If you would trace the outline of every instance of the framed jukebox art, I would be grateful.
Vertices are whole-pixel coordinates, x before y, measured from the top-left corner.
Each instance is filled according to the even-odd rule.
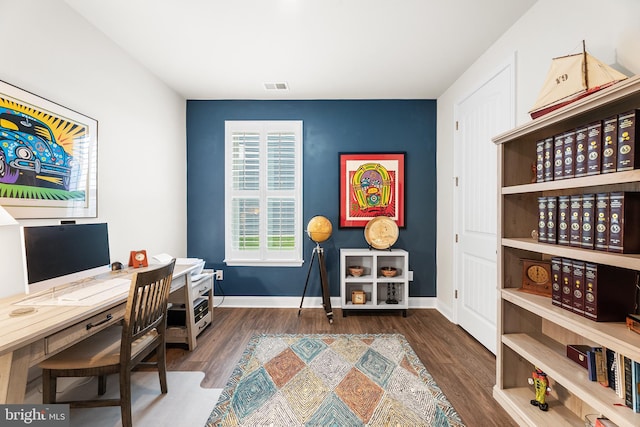
[[[379,216],[385,216],[391,218],[400,228],[405,226],[404,210],[405,168],[405,153],[340,153],[340,180],[339,227],[363,227],[372,219]]]

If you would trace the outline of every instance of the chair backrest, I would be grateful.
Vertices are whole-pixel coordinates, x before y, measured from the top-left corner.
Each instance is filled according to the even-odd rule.
[[[121,350],[121,360],[129,360],[131,356],[131,343],[155,329],[163,336],[166,328],[166,319],[169,296],[175,262],[175,258],[169,264],[152,270],[138,272],[133,275],[123,323],[123,332]]]

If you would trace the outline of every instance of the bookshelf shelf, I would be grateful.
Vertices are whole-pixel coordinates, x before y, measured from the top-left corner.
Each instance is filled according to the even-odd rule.
[[[640,426],[640,415],[624,405],[624,401],[611,389],[589,380],[587,371],[566,356],[566,345],[573,344],[605,347],[640,363],[640,334],[629,331],[624,322],[596,322],[552,303],[551,298],[522,292],[522,259],[546,260],[557,257],[640,271],[640,254],[621,254],[539,242],[531,237],[538,224],[537,197],[623,191],[640,191],[640,169],[544,182],[531,183],[531,164],[535,162],[537,141],[640,106],[640,76],[636,76],[577,102],[493,138],[498,148],[499,181],[498,274],[499,296],[497,370],[493,396],[520,425],[583,425],[586,414],[604,415],[619,426]],[[529,403],[535,396],[534,388],[527,382],[536,366],[548,375],[552,390],[548,400],[549,410],[545,413]]]

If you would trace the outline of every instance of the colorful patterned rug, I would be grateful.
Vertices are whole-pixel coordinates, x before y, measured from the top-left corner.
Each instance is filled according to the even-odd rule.
[[[404,336],[396,334],[338,335],[281,335],[255,335],[250,341],[208,420],[207,426],[334,426],[338,427],[361,426],[429,426],[456,427],[463,426],[459,416],[411,348]]]

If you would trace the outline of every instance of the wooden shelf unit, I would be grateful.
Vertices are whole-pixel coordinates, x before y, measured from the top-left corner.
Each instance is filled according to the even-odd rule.
[[[167,343],[175,343],[186,344],[191,352],[197,345],[197,336],[211,323],[213,314],[214,274],[213,270],[204,269],[200,275],[196,276],[188,275],[182,292],[175,292],[170,295],[169,301],[184,310],[185,321],[183,325],[168,325],[167,330]],[[197,303],[204,298],[208,299],[206,307],[207,313],[196,322],[194,310]]]
[[[341,307],[344,317],[349,310],[402,310],[405,318],[408,307],[409,288],[408,251],[400,249],[383,250],[369,249],[340,249],[340,258]],[[366,296],[366,304],[352,304],[352,291],[363,290]],[[382,267],[394,267],[398,270],[395,277],[384,277],[380,271]],[[349,274],[349,266],[364,266],[364,273],[357,278]],[[396,304],[387,304],[389,286],[395,287],[395,299],[399,302]]]
[[[531,236],[538,223],[537,197],[619,191],[640,191],[640,170],[604,174],[539,183],[531,183],[531,165],[536,159],[536,141],[640,106],[640,77],[636,76],[493,138],[498,148],[499,181],[498,214],[498,277],[499,293],[497,370],[493,396],[520,425],[584,426],[586,414],[602,414],[619,426],[640,426],[640,414],[634,413],[614,391],[589,380],[585,370],[566,357],[566,344],[581,344],[606,347],[640,362],[640,335],[629,331],[623,322],[596,322],[552,304],[551,298],[520,292],[523,258],[547,260],[553,257],[564,257],[640,271],[640,255],[619,254],[537,242]],[[535,396],[534,388],[527,383],[535,366],[541,369],[549,376],[552,392],[548,399],[549,409],[546,413],[529,403]]]

